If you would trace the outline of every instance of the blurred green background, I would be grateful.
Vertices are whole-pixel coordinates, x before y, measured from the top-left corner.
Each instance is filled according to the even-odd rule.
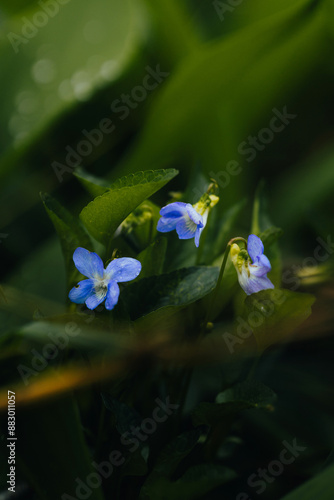
[[[65,272],[59,243],[41,202],[40,192],[48,192],[76,215],[90,199],[74,175],[81,168],[92,174],[112,180],[131,172],[171,167],[179,170],[181,174],[153,198],[157,204],[165,205],[169,191],[189,191],[197,202],[198,192],[205,184],[195,186],[195,173],[200,168],[207,182],[212,176],[218,181],[220,202],[217,208],[220,216],[237,203],[245,200],[245,207],[237,221],[240,232],[248,235],[254,198],[260,182],[264,182],[269,218],[285,231],[280,243],[284,271],[296,266],[300,291],[314,292],[318,299],[315,313],[307,332],[311,338],[333,332],[333,267],[331,249],[325,262],[315,266],[305,259],[313,256],[320,236],[324,241],[333,240],[334,176],[334,92],[334,0],[244,0],[239,2],[195,0],[40,0],[2,0],[0,7],[0,73],[1,77],[0,150],[0,244],[2,283],[53,302],[63,304],[66,296]],[[297,394],[310,364],[319,376],[310,381],[310,391],[318,403],[331,400],[331,340],[320,338],[319,343],[306,342],[304,356],[291,350],[286,359],[303,366],[301,380],[295,380]],[[299,473],[297,483],[316,470],[333,443],[333,430],[326,420],[326,426],[318,428],[321,445],[317,449],[320,461]],[[1,314],[0,335],[31,319],[24,308]],[[274,381],[283,392],[291,374],[280,373]],[[290,394],[281,415],[283,422],[292,398]],[[297,413],[291,426],[294,430],[304,415]],[[272,118],[283,115],[282,127]],[[326,385],[323,398],[319,392],[322,384]]]

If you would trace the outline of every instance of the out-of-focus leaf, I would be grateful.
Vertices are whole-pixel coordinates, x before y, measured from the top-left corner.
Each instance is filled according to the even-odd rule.
[[[60,498],[66,494],[74,497],[81,496],[75,491],[78,486],[77,478],[84,482],[90,473],[94,470],[91,466],[91,460],[84,439],[77,409],[72,397],[66,397],[31,408],[20,409],[17,415],[17,426],[20,445],[16,449],[21,462],[25,477],[31,483],[41,499],[46,500],[53,498]],[[90,495],[91,500],[104,500],[100,487],[94,487]],[[49,456],[53,456],[53,466],[50,468],[50,462],[45,457],[46,449]]]
[[[243,316],[253,332],[254,336],[261,351],[273,344],[288,339],[297,327],[305,321],[310,315],[312,311],[311,307],[315,301],[315,297],[309,294],[299,293],[281,289],[273,289],[271,290],[265,290],[248,296],[245,301],[245,307]]]
[[[333,484],[334,466],[332,465],[327,468],[308,481],[298,488],[282,498],[282,500],[312,500],[316,499],[327,500],[332,500],[333,492]]]
[[[243,410],[253,408],[271,408],[271,404],[274,400],[276,396],[272,390],[261,383],[256,381],[245,381],[234,386],[218,394],[216,398],[216,403],[200,403],[191,415],[195,426],[203,424],[213,426],[220,423],[224,418],[232,416]]]
[[[73,216],[58,202],[48,194],[41,194],[41,196],[45,209],[51,220],[58,234],[62,249],[67,273],[68,287],[75,283],[80,275],[80,273],[76,270],[72,259],[74,250],[80,246],[90,250],[93,250],[91,242],[87,234],[80,225],[79,221],[75,220]]]
[[[316,205],[322,202],[328,197],[332,195],[334,186],[334,150],[331,148],[325,150],[308,160],[298,168],[294,168],[291,172],[285,172],[281,181],[277,183],[272,204],[272,208],[275,213],[278,221],[283,227],[292,228],[297,226],[307,213],[312,211]]]
[[[142,202],[164,186],[168,182],[177,175],[177,171],[173,169],[140,172],[123,177],[117,181],[103,194],[97,197],[84,208],[80,215],[83,222],[91,234],[100,242],[105,243],[113,234],[117,228],[132,211]]]
[[[41,137],[60,116],[78,106],[91,97],[96,90],[117,79],[133,56],[140,32],[135,25],[130,3],[122,0],[97,0],[94,5],[75,0],[62,4],[58,2],[36,2],[21,16],[9,17],[2,26],[2,34],[0,38],[1,58],[0,76],[6,98],[3,102],[0,124],[3,132],[0,143],[0,150],[7,151],[0,164],[1,174],[5,174],[10,166],[39,142]]]
[[[319,49],[325,45],[321,4],[314,5],[313,10],[307,0],[303,0],[272,17],[237,32],[231,36],[205,46],[188,58],[175,74],[171,76],[156,101],[143,132],[132,154],[118,168],[129,173],[145,163],[148,168],[163,159],[165,165],[182,151],[185,156],[200,158],[211,177],[211,172],[223,180],[227,162],[238,159],[238,150],[249,133],[269,123],[273,115],[271,110],[276,107],[296,89],[298,84],[319,61]],[[239,175],[228,175],[225,184],[230,188],[225,190],[224,205],[230,202],[235,192],[235,186],[248,177],[250,169],[243,169],[239,164]]]
[[[155,38],[155,44],[159,43],[159,52],[161,57],[173,64],[180,61],[184,57],[198,48],[199,44],[199,31],[194,25],[191,13],[187,11],[182,3],[175,0],[157,0],[154,2],[147,0],[143,0],[147,7],[148,12],[151,17],[152,30]],[[169,28],[173,25],[173,31]]]

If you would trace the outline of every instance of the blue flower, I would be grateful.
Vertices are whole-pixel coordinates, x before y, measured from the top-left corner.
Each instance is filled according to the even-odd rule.
[[[85,303],[88,308],[92,310],[94,309],[105,300],[105,306],[107,310],[112,310],[118,301],[120,290],[117,283],[129,281],[135,279],[139,274],[141,270],[141,263],[135,259],[126,257],[112,260],[105,270],[101,258],[95,253],[79,247],[74,251],[73,258],[75,265],[79,272],[88,278],[79,282],[69,293],[69,297],[72,302],[79,304]]]
[[[275,287],[266,275],[271,269],[271,265],[268,258],[264,254],[264,247],[260,238],[255,235],[249,235],[247,243],[247,250],[241,250],[237,244],[232,244],[230,252],[232,261],[237,271],[238,279],[240,285],[247,295],[258,292],[262,290],[271,289]]]
[[[209,195],[205,194],[198,203],[193,206],[189,203],[177,202],[172,203],[164,207],[160,211],[161,218],[158,220],[157,230],[161,232],[169,232],[175,230],[177,232],[179,239],[188,239],[195,238],[195,244],[197,248],[199,245],[200,236],[206,224],[210,208],[214,206],[218,202],[218,198],[213,195]]]

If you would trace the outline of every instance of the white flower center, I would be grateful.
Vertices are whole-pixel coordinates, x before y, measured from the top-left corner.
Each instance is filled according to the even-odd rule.
[[[106,296],[108,288],[108,284],[103,280],[96,280],[94,287],[95,293],[98,299],[104,298]]]

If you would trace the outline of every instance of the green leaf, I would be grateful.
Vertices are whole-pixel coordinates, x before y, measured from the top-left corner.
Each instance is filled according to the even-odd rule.
[[[47,194],[40,194],[46,211],[50,218],[58,234],[63,252],[67,274],[68,284],[69,286],[77,281],[77,277],[80,275],[74,266],[72,258],[74,250],[80,246],[92,251],[92,244],[87,234],[76,219],[63,207],[57,201]]]
[[[314,295],[294,292],[282,289],[274,289],[270,290],[265,290],[248,296],[245,301],[244,318],[252,330],[258,346],[261,351],[273,344],[288,339],[298,326],[302,324],[312,313],[312,306],[315,300]]]
[[[1,60],[0,75],[6,99],[3,101],[0,125],[4,131],[0,141],[0,149],[6,153],[1,159],[0,168],[0,175],[6,174],[12,165],[17,162],[33,148],[41,147],[41,139],[61,117],[82,106],[85,101],[98,90],[116,81],[133,58],[136,46],[140,38],[140,31],[136,29],[136,17],[132,15],[132,5],[122,0],[97,0],[94,5],[87,3],[83,4],[78,0],[72,0],[63,4],[51,2],[51,14],[47,15],[37,1],[29,2],[31,8],[24,13],[24,18],[18,15],[4,20],[0,42]],[[64,160],[67,155],[64,144]],[[81,129],[87,128],[84,122]],[[49,2],[43,2],[46,7]],[[11,79],[6,78],[10,73]],[[112,117],[111,110],[108,117]]]
[[[170,308],[179,308],[184,307],[198,300],[208,294],[215,286],[219,272],[218,268],[206,267],[192,267],[179,270],[166,274],[145,278],[127,286],[123,292],[122,297],[127,305],[132,319],[135,320],[154,311]]]
[[[123,177],[114,183],[106,192],[89,203],[82,211],[80,215],[81,219],[91,234],[100,242],[105,243],[114,233],[117,228],[131,212],[147,198],[163,187],[167,183],[179,173],[173,169],[160,170],[140,172]]]
[[[41,499],[46,500],[53,498],[61,498],[65,494],[76,497],[77,478],[85,482],[89,474],[94,470],[91,465],[92,459],[89,454],[83,435],[77,408],[72,398],[68,397],[21,409],[17,413],[17,428],[25,431],[21,433],[17,451],[25,478],[32,485]],[[100,487],[94,487],[89,497],[93,500],[104,500]],[[52,457],[52,468],[46,457],[46,453]]]
[[[152,244],[139,254],[137,258],[142,264],[142,270],[138,279],[154,276],[158,275],[162,273],[166,253],[167,245],[167,239],[163,236],[159,235]]]
[[[318,474],[314,477],[298,488],[282,498],[282,500],[312,500],[316,499],[327,500],[332,500],[333,496],[333,489],[334,483],[333,479],[334,475],[334,465],[331,465],[323,471]]]
[[[219,424],[222,420],[243,410],[254,408],[260,408],[271,409],[271,405],[276,396],[272,390],[261,383],[256,381],[245,381],[234,386],[218,394],[216,398],[216,403],[200,403],[195,409],[192,414],[193,423],[197,426],[203,424],[213,426]]]

